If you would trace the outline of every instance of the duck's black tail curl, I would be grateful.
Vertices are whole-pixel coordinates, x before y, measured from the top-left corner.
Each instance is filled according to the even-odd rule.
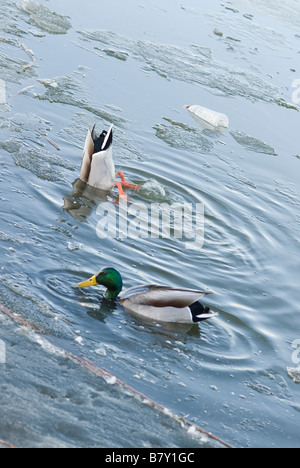
[[[195,323],[203,321],[212,317],[216,314],[207,307],[203,306],[200,302],[196,302],[189,307],[191,311],[193,322]]]
[[[104,151],[109,148],[109,147],[112,143],[112,139],[113,137],[112,135],[112,131],[111,131],[107,141],[104,148],[103,147],[104,142],[108,132],[105,130],[102,131],[101,135],[97,137],[95,130],[95,124],[94,126],[91,133],[93,141],[94,141],[94,153],[97,153],[101,151]]]

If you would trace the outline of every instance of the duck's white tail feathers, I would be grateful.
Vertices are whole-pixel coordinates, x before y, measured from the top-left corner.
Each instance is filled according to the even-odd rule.
[[[112,124],[109,129],[103,142],[101,149],[102,150],[104,149],[106,145],[111,133],[113,128],[113,124]]]
[[[218,313],[216,312],[211,311],[208,313],[200,314],[194,317],[198,318],[197,322],[198,321],[202,321],[203,320],[209,319],[218,315]]]
[[[113,124],[106,133],[105,131],[98,137],[95,131],[95,127],[90,125],[88,130],[84,148],[80,175],[80,179],[84,182],[96,188],[107,191],[111,190],[115,185],[115,168],[113,160],[112,147],[112,140],[113,136],[112,134]]]

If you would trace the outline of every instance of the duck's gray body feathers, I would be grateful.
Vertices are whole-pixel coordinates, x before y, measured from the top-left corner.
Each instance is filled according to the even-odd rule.
[[[120,295],[120,304],[130,313],[152,320],[162,322],[193,323],[210,318],[216,314],[205,308],[197,301],[209,293],[204,291],[183,289],[154,285],[144,285],[135,287],[129,289]]]

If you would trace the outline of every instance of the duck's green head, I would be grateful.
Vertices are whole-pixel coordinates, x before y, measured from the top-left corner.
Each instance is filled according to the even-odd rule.
[[[107,299],[114,299],[118,296],[122,289],[123,285],[122,278],[120,274],[116,269],[112,268],[105,268],[95,275],[88,280],[78,284],[78,288],[85,288],[98,285],[103,285],[108,289],[104,295]]]

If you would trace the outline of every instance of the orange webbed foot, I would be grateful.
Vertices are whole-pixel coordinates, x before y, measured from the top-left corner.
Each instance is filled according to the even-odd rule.
[[[121,178],[123,187],[135,190],[139,190],[142,188],[138,185],[132,184],[127,181],[122,171],[119,171],[118,174]]]
[[[128,197],[127,198],[127,194],[124,193],[122,185],[120,182],[116,182],[116,186],[117,186],[119,192],[119,196],[120,200],[125,201],[127,201]]]

